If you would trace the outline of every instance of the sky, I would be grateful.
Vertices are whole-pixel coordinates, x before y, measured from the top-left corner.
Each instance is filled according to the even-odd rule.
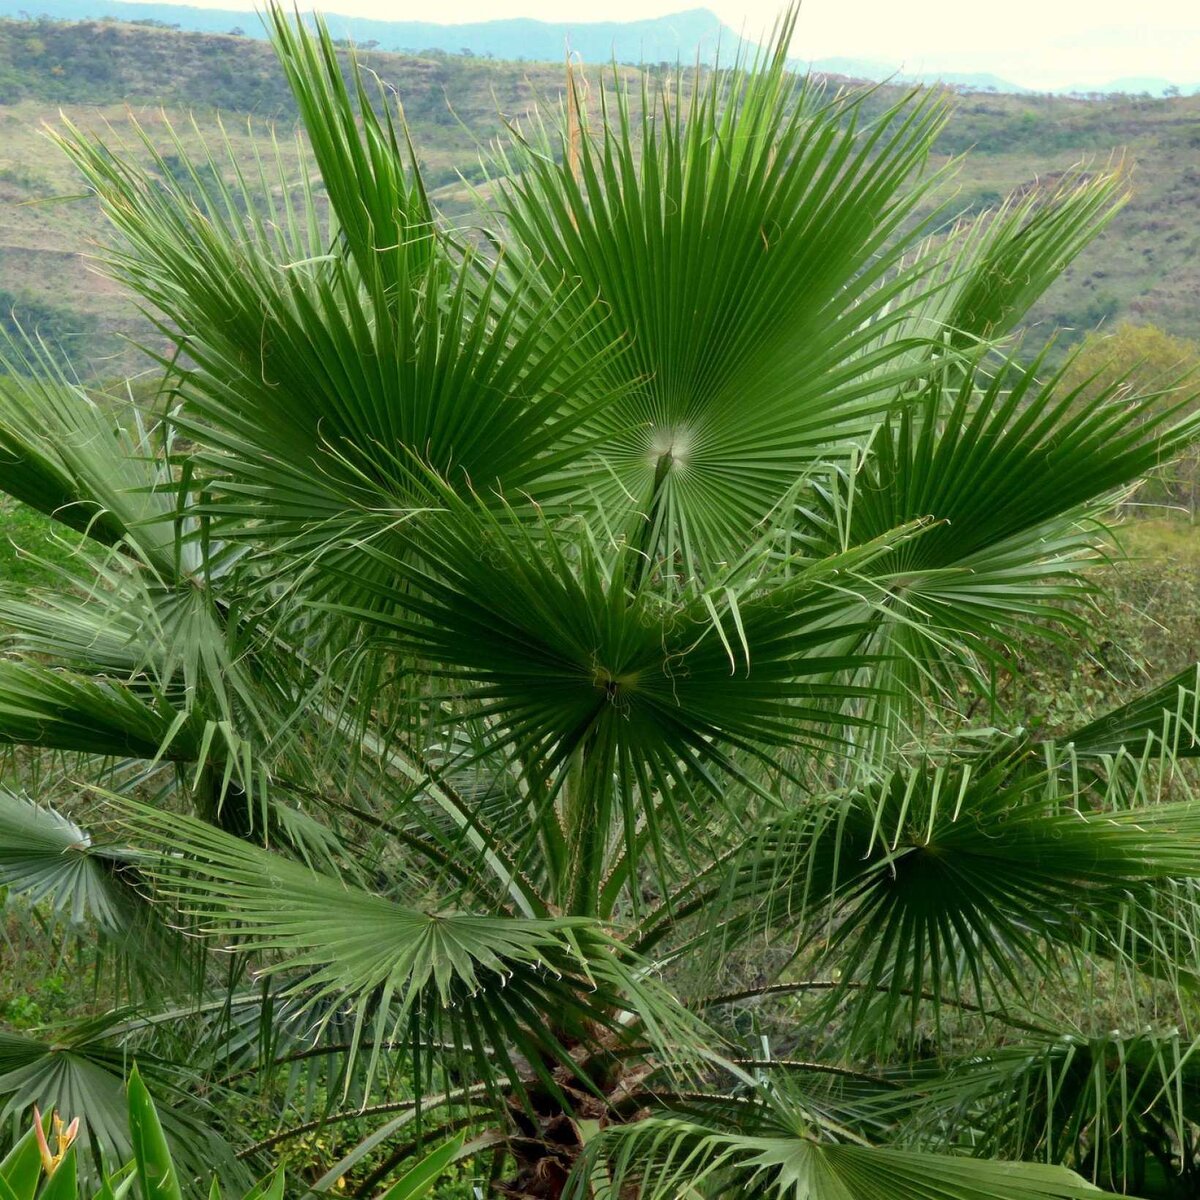
[[[1200,0],[990,0],[803,0],[793,52],[803,60],[842,56],[870,60],[907,71],[990,72],[1029,88],[1096,85],[1129,76],[1159,77],[1184,85],[1200,83]],[[702,6],[711,9],[732,29],[754,37],[770,27],[781,5],[773,0],[550,0],[440,0],[435,6],[415,0],[301,0],[303,7],[392,20],[430,20],[453,23],[522,16],[557,22],[639,19]],[[249,0],[185,0],[213,7],[255,7]]]

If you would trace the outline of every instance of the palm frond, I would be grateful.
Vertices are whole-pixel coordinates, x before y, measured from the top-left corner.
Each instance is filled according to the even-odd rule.
[[[1190,877],[1197,873],[1200,830],[1193,804],[1185,802],[1091,812],[1089,798],[1074,796],[1054,769],[1032,770],[1018,760],[972,768],[928,763],[897,772],[873,789],[821,805],[808,804],[793,816],[768,822],[740,853],[718,866],[695,892],[710,922],[713,905],[730,907],[729,937],[736,943],[751,928],[778,923],[807,930],[806,958],[815,974],[834,972],[824,1007],[842,1012],[846,1035],[860,1029],[872,1038],[892,1029],[897,1016],[906,1016],[914,1026],[931,1001],[935,1025],[943,999],[999,1003],[1025,995],[1029,979],[1055,975],[1070,947],[1083,948],[1090,930],[1126,921],[1125,907],[1148,884]],[[692,911],[692,895],[679,896],[681,913]]]
[[[511,287],[536,286],[562,303],[548,316],[558,328],[579,327],[598,301],[604,318],[591,332],[582,329],[571,354],[598,360],[592,387],[624,398],[599,410],[591,423],[609,482],[596,494],[608,515],[632,508],[635,540],[669,562],[680,556],[687,573],[740,548],[749,532],[811,466],[868,429],[921,367],[906,356],[912,343],[885,335],[903,321],[904,305],[895,303],[913,277],[905,265],[906,227],[929,184],[918,179],[945,112],[933,93],[908,96],[874,120],[864,116],[865,93],[830,95],[790,74],[785,64],[794,11],[758,59],[656,92],[644,84],[638,116],[618,77],[599,122],[574,140],[566,128],[519,134],[497,163]],[[619,338],[627,352],[600,358],[601,347]]]
[[[37,806],[0,788],[0,886],[31,904],[46,902],[51,909],[77,925],[92,921],[105,932],[118,934],[130,932],[131,909],[145,910],[127,881],[122,879],[123,856],[104,846],[94,844],[90,836],[73,821],[51,809]]]
[[[642,556],[621,542],[604,544],[579,523],[530,522],[507,504],[498,512],[442,492],[437,510],[414,514],[402,534],[411,557],[394,564],[410,588],[396,599],[398,616],[352,613],[379,626],[406,650],[445,667],[447,678],[477,681],[490,713],[525,714],[553,723],[554,734],[538,737],[539,761],[564,758],[607,701],[636,706],[624,715],[631,719],[643,700],[664,728],[675,710],[680,734],[702,754],[701,739],[684,729],[685,721],[727,743],[788,740],[807,718],[827,723],[833,716],[816,703],[824,688],[804,680],[857,664],[855,658],[816,652],[854,630],[835,624],[839,613],[854,607],[845,600],[897,546],[925,535],[922,521],[901,524],[824,559],[788,551],[787,538],[770,531],[711,583],[665,599],[643,584]],[[531,693],[518,692],[525,680]]]
[[[966,347],[979,341],[990,342],[1010,334],[1062,272],[1122,208],[1129,195],[1128,179],[1122,169],[1092,170],[1078,168],[1046,185],[1036,183],[1009,196],[996,210],[961,223],[939,251],[945,255],[944,270],[950,280],[948,287],[927,289],[927,305],[920,312],[920,320],[940,327],[943,341]]]
[[[531,529],[512,513],[472,505],[444,493],[438,511],[418,514],[404,526],[410,556],[392,560],[391,570],[407,585],[393,600],[394,613],[365,611],[348,614],[378,627],[384,639],[449,687],[444,699],[472,700],[488,724],[487,751],[510,755],[531,787],[541,787],[543,823],[559,820],[552,804],[562,793],[565,852],[569,857],[551,883],[552,894],[578,912],[595,911],[600,879],[615,859],[609,848],[614,832],[634,851],[645,827],[658,839],[658,823],[678,823],[682,811],[723,796],[720,776],[745,784],[750,777],[736,755],[761,758],[769,746],[839,747],[855,718],[838,713],[832,700],[870,693],[829,677],[863,667],[865,659],[836,650],[838,637],[853,644],[867,625],[844,626],[847,590],[897,543],[921,534],[919,524],[819,561],[782,553],[772,537],[705,590],[689,589],[670,599],[642,585],[644,558],[625,544],[597,544],[579,522],[559,530],[546,521]],[[431,720],[461,725],[460,709],[455,705],[431,712]],[[586,865],[574,857],[588,841]]]
[[[857,465],[835,471],[827,487],[818,481],[801,520],[813,553],[832,552],[847,544],[859,544],[906,522],[923,517],[935,523],[928,533],[899,547],[889,563],[879,563],[886,591],[866,646],[890,662],[877,678],[892,695],[878,719],[893,721],[902,737],[930,690],[952,691],[965,669],[970,685],[985,697],[987,667],[1006,660],[1004,647],[1082,627],[1077,603],[1089,593],[1084,570],[1104,554],[1107,535],[1097,519],[1119,493],[1195,438],[1198,418],[1184,414],[1188,397],[1172,389],[1131,396],[1117,384],[1085,400],[1082,388],[1064,389],[1061,371],[1043,381],[1041,364],[990,368],[980,358],[958,382],[937,372],[909,407],[882,423]]]
[[[235,174],[206,205],[202,233],[192,229],[197,205],[191,188],[171,177],[160,150],[141,134],[157,172],[119,156],[73,127],[61,143],[99,197],[122,242],[107,254],[110,270],[162,315],[164,334],[186,329],[187,368],[174,383],[181,405],[171,422],[200,443],[208,493],[219,498],[228,533],[253,520],[254,537],[283,539],[302,561],[335,545],[338,562],[365,566],[351,551],[357,538],[381,537],[412,498],[422,462],[458,483],[552,495],[568,486],[560,474],[585,452],[574,397],[596,366],[566,351],[582,334],[578,324],[554,327],[544,318],[558,300],[499,299],[490,268],[451,248],[433,224],[416,169],[390,116],[379,117],[359,70],[352,64],[349,88],[329,34],[289,33],[286,18],[277,13],[272,29],[333,209],[326,215],[317,206],[303,147],[292,156],[269,144],[261,179],[245,179],[226,147],[207,152],[217,180]],[[175,134],[173,150],[198,172],[203,165]]]
[[[162,695],[142,696],[118,680],[85,677],[76,673],[0,660],[0,743],[78,751],[105,756],[175,761],[195,761],[200,758],[205,732],[183,712],[176,711]]]
[[[338,229],[363,280],[381,282],[383,296],[397,297],[432,260],[440,237],[413,150],[391,110],[393,100],[380,83],[373,97],[353,53],[349,54],[348,71],[322,20],[316,21],[316,38],[303,26],[294,24],[281,7],[268,11],[267,24],[280,63],[296,101]]]
[[[784,1110],[775,1114],[774,1127],[753,1134],[676,1117],[656,1117],[607,1131],[588,1148],[569,1195],[580,1200],[596,1185],[601,1196],[634,1195],[640,1200],[693,1200],[698,1197],[721,1197],[730,1200],[896,1200],[1089,1200],[1099,1194],[1093,1186],[1066,1168],[1038,1164],[971,1159],[824,1140],[799,1115]]]
[[[624,949],[588,918],[506,918],[404,906],[316,872],[204,824],[112,797],[120,824],[133,842],[154,851],[137,861],[162,898],[180,909],[204,934],[262,962],[265,973],[287,972],[294,981],[286,995],[302,996],[305,1007],[322,1006],[327,1015],[346,1005],[353,1006],[355,1045],[370,1031],[372,1071],[385,1045],[410,1035],[459,1048],[483,1079],[494,1082],[504,1074],[518,1090],[536,1082],[554,1091],[559,1086],[542,1064],[546,1057],[586,1086],[592,1086],[568,1050],[584,1041],[589,1026],[618,1029],[624,1012],[634,1014],[668,1062],[676,1062],[693,1021]]]
[[[31,360],[32,373],[0,373],[0,490],[104,544],[118,546],[149,566],[158,577],[172,581],[181,571],[177,524],[178,487],[154,459],[153,435],[131,405],[119,420],[64,375],[61,367],[35,346],[9,345],[9,355],[20,354]]]

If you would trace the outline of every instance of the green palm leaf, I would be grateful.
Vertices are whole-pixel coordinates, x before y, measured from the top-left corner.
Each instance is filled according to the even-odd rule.
[[[352,54],[350,61],[350,83],[354,93],[353,102],[345,81],[341,59],[324,24],[318,19],[316,38],[290,20],[279,6],[267,13],[267,24],[281,65],[298,106],[337,224],[339,236],[348,248],[362,280],[380,280],[383,294],[395,299],[433,258],[439,237],[434,215],[420,177],[415,154],[392,116],[390,99],[381,86],[372,97]]]
[[[673,1117],[655,1117],[605,1133],[594,1153],[608,1152],[612,1184],[601,1183],[602,1196],[633,1195],[642,1200],[694,1200],[707,1196],[741,1200],[897,1200],[1091,1200],[1099,1191],[1072,1172],[1061,1167],[1015,1162],[966,1159],[863,1145],[826,1142],[794,1120],[766,1133],[748,1134]],[[587,1196],[588,1176],[580,1170],[571,1197]],[[597,1161],[589,1152],[584,1163]]]
[[[0,743],[78,751],[106,756],[195,761],[201,757],[202,729],[171,707],[161,695],[142,696],[118,680],[84,677],[76,673],[0,660]]]
[[[934,1022],[941,1003],[1024,996],[1030,979],[1055,974],[1061,955],[1085,944],[1087,932],[1119,920],[1130,897],[1150,883],[1194,877],[1200,867],[1200,823],[1187,802],[1093,813],[1060,784],[1057,772],[1029,770],[1018,759],[982,767],[926,765],[895,773],[890,779],[847,800],[807,806],[791,817],[767,824],[742,852],[710,874],[701,913],[723,903],[746,915],[733,917],[728,936],[735,942],[762,923],[807,926],[812,973],[835,973],[826,1006],[851,1006],[848,1027],[876,1036],[902,1014],[915,1023],[930,997]]]
[[[644,557],[625,545],[596,544],[582,525],[524,527],[511,510],[497,514],[442,493],[440,511],[416,514],[403,531],[411,554],[389,565],[407,586],[393,598],[394,613],[365,611],[349,614],[378,626],[390,643],[450,685],[449,697],[471,699],[487,725],[483,752],[509,754],[540,803],[533,818],[562,859],[547,862],[553,898],[580,913],[599,912],[601,879],[613,866],[612,829],[619,820],[626,848],[636,850],[644,829],[662,847],[660,824],[682,825],[684,812],[724,798],[721,777],[744,783],[750,778],[736,753],[761,758],[770,746],[839,747],[856,718],[837,712],[837,703],[870,690],[830,681],[831,674],[865,666],[864,657],[829,648],[840,637],[852,644],[867,628],[861,620],[845,626],[846,594],[889,548],[920,532],[911,527],[819,562],[781,552],[779,539],[769,537],[711,589],[665,598],[644,586]],[[432,709],[431,721],[461,723],[458,706]]]
[[[412,1166],[383,1193],[379,1200],[418,1200],[429,1193],[463,1148],[464,1135],[458,1135],[433,1150]]]
[[[952,343],[967,346],[977,340],[991,341],[1008,334],[1079,253],[1119,211],[1130,195],[1124,172],[1076,170],[1046,186],[1032,186],[1012,195],[994,212],[962,224],[948,241],[945,271],[950,277],[949,287],[929,290],[929,306],[921,311],[922,320],[935,322]]]
[[[42,901],[77,925],[90,920],[109,933],[128,932],[132,908],[136,902],[128,882],[122,880],[123,856],[97,844],[73,821],[48,808],[42,808],[0,789],[0,886],[36,905]]]
[[[754,68],[715,72],[698,87],[679,87],[680,100],[644,88],[637,117],[619,79],[598,127],[522,140],[500,161],[502,212],[512,236],[506,253],[514,290],[537,281],[543,294],[562,298],[551,318],[558,328],[580,327],[575,355],[598,356],[594,388],[626,398],[599,411],[591,424],[611,483],[601,495],[610,514],[626,503],[652,519],[638,537],[696,570],[706,554],[740,547],[747,533],[830,445],[867,429],[918,367],[905,358],[911,343],[883,336],[902,321],[905,308],[893,303],[913,276],[904,268],[905,238],[895,236],[917,208],[924,186],[914,184],[944,115],[937,100],[909,98],[871,122],[862,115],[863,94],[828,97],[785,70],[793,13]],[[606,319],[589,333],[581,327],[597,300]],[[619,338],[628,352],[601,360],[602,347]]]
[[[558,300],[499,299],[487,268],[449,248],[433,227],[418,176],[389,118],[376,116],[357,68],[352,69],[352,98],[327,31],[316,42],[292,32],[278,13],[274,34],[333,208],[327,219],[317,208],[306,163],[273,148],[270,176],[222,185],[207,204],[202,234],[181,236],[196,212],[192,189],[172,179],[159,152],[150,147],[158,176],[73,129],[62,144],[92,186],[124,240],[108,257],[115,274],[164,316],[164,333],[185,328],[189,368],[175,384],[183,406],[173,422],[198,440],[225,517],[254,519],[254,536],[285,538],[298,557],[338,544],[340,559],[365,567],[345,545],[356,538],[383,536],[411,500],[424,462],[456,482],[549,494],[565,486],[552,480],[587,449],[575,434],[583,415],[571,401],[595,364],[566,352],[581,334],[577,325],[555,328],[544,318]],[[238,168],[212,159],[218,180]],[[192,163],[178,136],[174,150]]]
[[[658,740],[673,753],[687,750],[718,760],[720,743],[791,740],[811,718],[814,739],[833,715],[819,703],[825,686],[805,681],[858,661],[820,653],[838,634],[854,632],[833,623],[847,605],[839,587],[854,586],[855,573],[913,534],[911,526],[827,560],[771,562],[769,543],[739,572],[730,571],[713,589],[665,602],[637,584],[639,557],[623,547],[600,548],[577,526],[561,534],[548,525],[532,530],[448,499],[446,511],[414,520],[404,534],[416,557],[394,564],[411,588],[396,598],[398,617],[355,614],[392,633],[401,647],[445,668],[448,676],[476,681],[488,715],[503,716],[516,737],[530,740],[539,759],[552,765],[566,757],[596,720],[617,704],[631,744],[640,738],[651,753]]]
[[[889,663],[874,677],[892,697],[876,712],[902,738],[910,735],[931,687],[946,696],[962,668],[980,693],[987,687],[981,666],[1005,661],[1004,646],[1082,628],[1075,606],[1089,592],[1082,571],[1105,551],[1105,532],[1096,519],[1119,490],[1129,486],[1196,437],[1197,417],[1182,415],[1188,402],[1170,389],[1131,397],[1118,384],[1085,401],[1080,390],[1063,391],[1061,372],[1043,381],[1040,364],[991,368],[978,356],[971,369],[947,387],[938,371],[910,407],[882,423],[858,465],[836,471],[827,486],[818,482],[804,516],[805,536],[814,553],[830,553],[921,517],[934,521],[933,529],[897,548],[890,561],[877,564],[886,587],[865,646]]]
[[[677,1061],[676,1045],[686,1045],[692,1021],[629,954],[591,920],[581,917],[522,919],[413,908],[325,876],[196,821],[162,813],[113,797],[123,825],[135,842],[155,848],[155,855],[139,857],[139,868],[155,883],[159,897],[179,907],[205,934],[264,961],[265,973],[288,972],[294,981],[288,994],[302,997],[305,1008],[323,1008],[322,1024],[344,1005],[353,1005],[356,1046],[370,1025],[372,1072],[384,1045],[394,1043],[408,1029],[469,1051],[473,1068],[491,1082],[504,1073],[518,1090],[528,1083],[510,1055],[515,1050],[542,1085],[558,1088],[541,1063],[546,1055],[589,1084],[565,1048],[582,1042],[590,1024],[615,1029],[621,1012],[633,1012],[668,1061]]]
[[[148,565],[160,578],[173,579],[179,573],[179,560],[175,522],[177,504],[176,485],[153,463],[151,437],[130,409],[128,424],[118,420],[65,378],[60,368],[34,347],[9,346],[9,352],[30,357],[36,372],[28,375],[12,371],[0,377],[0,490],[102,543],[119,546]]]

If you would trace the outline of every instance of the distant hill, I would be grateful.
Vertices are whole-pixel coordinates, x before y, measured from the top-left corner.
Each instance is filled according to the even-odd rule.
[[[441,24],[423,21],[385,21],[327,13],[325,17],[334,36],[386,51],[439,51],[508,60],[562,61],[568,45],[590,62],[654,63],[664,61],[713,62],[720,46],[731,52],[740,39],[712,13],[701,8],[661,17],[631,22],[544,22],[528,19],[508,19],[466,24]],[[193,32],[226,33],[233,31],[255,38],[266,36],[256,12],[117,0],[0,0],[0,16],[14,18],[33,16],[73,21],[109,19],[158,24]]]
[[[934,84],[939,83],[966,90],[996,92],[1007,94],[1026,94],[1031,90],[989,73],[956,73],[952,72],[912,74],[880,61],[843,57],[828,57],[798,62],[800,67],[824,74],[838,75],[856,79],[902,83]]]
[[[220,33],[189,33],[114,21],[78,24],[53,21],[0,21],[0,325],[19,319],[69,351],[82,373],[112,376],[135,362],[120,335],[145,332],[131,305],[91,268],[87,254],[97,223],[91,201],[57,202],[79,191],[69,167],[38,131],[64,114],[83,128],[121,130],[130,107],[160,144],[168,140],[163,121],[170,120],[186,148],[198,145],[188,114],[201,130],[215,131],[218,108],[238,163],[254,170],[246,120],[277,119],[285,132],[295,116],[292,101],[268,46],[260,40]],[[1200,327],[1200,96],[1160,100],[1125,96],[1089,101],[1044,96],[973,94],[958,97],[953,116],[938,141],[932,167],[970,150],[957,180],[940,191],[950,213],[983,211],[1010,191],[1056,175],[1083,159],[1103,162],[1120,152],[1134,165],[1134,200],[1034,311],[1044,328],[1064,326],[1066,344],[1100,323],[1130,316],[1194,338]],[[483,179],[480,157],[508,120],[520,122],[535,103],[557,104],[563,82],[562,64],[491,60],[438,51],[402,55],[371,51],[365,60],[399,94],[436,201],[450,221],[473,220],[469,187]],[[895,101],[899,88],[884,85],[867,102],[867,114]],[[596,59],[589,58],[594,104],[599,90]],[[166,169],[175,170],[179,153],[166,145]],[[636,85],[640,70],[623,67],[622,74]]]
[[[1060,91],[1081,94],[1097,92],[1108,93],[1121,93],[1137,95],[1148,95],[1152,97],[1163,97],[1175,94],[1192,95],[1200,92],[1200,84],[1180,85],[1161,77],[1126,76],[1111,81],[1099,88],[1094,86],[1065,88]]]
[[[1200,84],[1179,84],[1160,77],[1126,76],[1099,84],[1082,84],[1065,86],[1045,91],[1020,85],[992,73],[940,71],[931,71],[912,73],[880,61],[843,57],[815,59],[799,63],[801,67],[822,73],[839,75],[857,79],[913,84],[944,85],[961,91],[997,93],[1011,95],[1048,95],[1091,98],[1117,95],[1148,96],[1156,98],[1200,93]]]
[[[590,62],[712,64],[719,56],[727,59],[740,37],[708,9],[696,8],[660,17],[628,22],[546,22],[529,19],[507,19],[457,24],[404,20],[376,20],[328,12],[324,15],[335,37],[351,40],[359,46],[393,52],[435,51],[512,61],[561,62],[568,46]],[[265,34],[256,12],[134,0],[0,0],[0,18],[28,20],[45,17],[62,21],[118,20],[191,32],[230,33],[257,39]],[[1036,91],[989,72],[905,71],[902,65],[847,57],[826,58],[796,61],[799,68],[856,79],[949,86],[958,90],[1022,94]],[[1102,84],[1053,89],[1056,95],[1146,94],[1158,98],[1178,91],[1185,96],[1200,91],[1200,84],[1185,84],[1159,78],[1125,77]]]

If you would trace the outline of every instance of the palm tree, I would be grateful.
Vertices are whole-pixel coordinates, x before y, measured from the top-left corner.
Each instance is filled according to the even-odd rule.
[[[1063,371],[1014,336],[1030,306],[1123,201],[1121,173],[1081,172],[963,224],[949,221],[929,158],[946,112],[936,93],[830,92],[787,71],[791,15],[762,55],[639,92],[617,71],[591,117],[572,79],[564,122],[512,129],[485,189],[487,228],[465,232],[439,220],[392,102],[332,44],[273,9],[270,29],[304,124],[299,152],[264,137],[252,172],[220,141],[197,153],[194,136],[123,150],[68,125],[57,141],[81,172],[111,228],[101,261],[155,320],[163,388],[148,407],[97,402],[33,346],[29,370],[0,379],[0,488],[83,536],[59,586],[1,599],[0,736],[30,783],[0,798],[0,883],[100,936],[127,1006],[52,1036],[0,1035],[0,1084],[12,1113],[34,1102],[80,1117],[93,1153],[125,1151],[120,1079],[134,1055],[155,1089],[184,1174],[236,1171],[313,1130],[356,1128],[314,1187],[353,1175],[366,1194],[425,1142],[468,1130],[461,1154],[509,1197],[1065,1198],[1184,1180],[1200,1115],[1185,1004],[1195,985],[1200,816],[1186,789],[1200,694],[1192,671],[1082,729],[1044,740],[1007,726],[998,681],[1046,640],[1082,635],[1113,501],[1196,436],[1185,393],[1063,387]]]

